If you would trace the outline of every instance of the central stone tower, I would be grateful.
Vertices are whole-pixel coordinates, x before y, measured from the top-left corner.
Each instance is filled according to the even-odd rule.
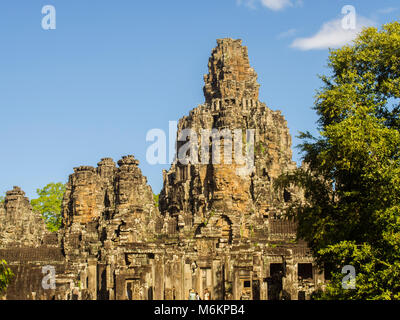
[[[273,180],[283,172],[294,169],[297,165],[292,161],[291,144],[291,137],[285,120],[279,111],[272,111],[263,103],[258,100],[259,86],[256,73],[250,66],[247,47],[241,45],[241,40],[219,39],[217,47],[213,49],[208,64],[209,73],[204,76],[205,85],[204,87],[205,103],[192,110],[189,115],[180,119],[178,126],[178,138],[185,128],[194,130],[199,138],[198,144],[205,142],[212,146],[212,141],[202,141],[201,131],[205,129],[232,133],[238,130],[242,133],[242,139],[246,141],[246,130],[254,130],[254,168],[244,175],[238,173],[243,165],[236,161],[234,147],[224,144],[220,151],[223,158],[224,151],[229,148],[233,157],[231,162],[213,163],[210,151],[207,164],[191,163],[185,165],[176,160],[169,171],[164,173],[164,186],[160,196],[160,209],[163,214],[176,217],[178,228],[198,227],[198,235],[205,231],[204,222],[221,219],[231,227],[232,241],[255,234],[263,229],[264,223],[269,216],[276,216],[294,193],[287,189],[284,195],[273,190]],[[184,143],[177,141],[177,154]],[[202,157],[201,151],[198,155],[198,163]]]
[[[257,81],[257,74],[250,66],[247,49],[248,48],[242,45],[242,40],[233,40],[234,39],[217,39],[218,46],[214,48],[208,64],[209,74],[204,76],[205,85],[204,92],[206,103],[212,103],[212,99],[238,99],[240,102],[243,98],[247,99],[258,100],[259,88]]]

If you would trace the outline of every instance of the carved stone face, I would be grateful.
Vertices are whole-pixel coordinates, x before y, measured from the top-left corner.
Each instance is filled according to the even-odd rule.
[[[120,205],[131,204],[129,205],[135,204],[135,188],[134,186],[135,182],[129,174],[126,173],[121,175],[118,184],[118,195],[119,203]]]
[[[74,216],[80,217],[82,222],[89,220],[95,216],[96,201],[95,194],[94,185],[93,184],[89,185],[83,186],[78,186],[75,191],[73,196],[73,200]]]
[[[117,183],[118,201],[120,204],[125,203],[127,202],[129,197],[128,198],[129,193],[128,192],[129,185],[128,174],[124,172],[121,172],[118,178]]]
[[[129,193],[128,189],[129,185],[128,181],[124,180],[121,180],[119,184],[119,200],[120,204],[123,204],[128,203],[129,199]]]

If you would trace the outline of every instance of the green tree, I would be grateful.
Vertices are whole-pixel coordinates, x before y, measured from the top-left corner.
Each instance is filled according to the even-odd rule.
[[[12,279],[14,275],[10,268],[7,265],[6,261],[4,260],[0,260],[0,294],[3,294],[5,290],[9,284]]]
[[[381,30],[374,28],[366,28],[352,44],[330,52],[328,65],[332,73],[328,76],[322,76],[323,86],[317,93],[315,107],[319,120],[320,137],[313,137],[309,132],[299,134],[304,142],[300,145],[306,165],[292,173],[281,176],[276,185],[281,188],[293,184],[304,188],[305,202],[294,202],[288,212],[293,218],[298,220],[298,236],[307,241],[320,267],[330,271],[332,277],[325,291],[316,296],[322,299],[400,299],[400,123],[399,119],[400,77],[400,24],[395,22],[383,26]],[[342,282],[344,275],[340,272],[345,265],[352,265],[356,272],[356,289],[343,289]]]
[[[57,183],[50,183],[42,189],[37,189],[37,193],[39,197],[31,200],[31,204],[34,210],[40,212],[43,218],[46,222],[48,229],[53,232],[57,231],[61,225],[61,209],[62,201],[65,190],[65,185],[59,182]]]
[[[159,194],[153,194],[153,197],[155,204],[156,207],[159,207]]]
[[[5,201],[5,197],[4,196],[0,196],[0,203],[3,203]]]

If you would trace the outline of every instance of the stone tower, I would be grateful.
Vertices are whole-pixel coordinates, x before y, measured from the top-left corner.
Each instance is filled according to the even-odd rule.
[[[161,213],[177,216],[181,220],[190,220],[187,216],[191,217],[196,225],[209,218],[211,214],[223,215],[232,225],[234,238],[238,236],[241,228],[246,234],[253,218],[277,214],[277,210],[283,207],[290,196],[289,189],[285,195],[277,193],[273,190],[273,180],[285,171],[291,170],[297,166],[292,160],[291,137],[285,120],[279,111],[272,111],[263,103],[258,100],[259,86],[256,73],[250,66],[246,47],[241,45],[241,40],[219,39],[208,63],[209,73],[204,76],[205,84],[204,89],[205,103],[192,110],[189,115],[180,120],[178,126],[178,139],[186,128],[195,130],[199,145],[204,142],[209,144],[207,164],[193,162],[186,165],[176,159],[169,171],[164,173],[164,186],[160,196]],[[251,159],[253,167],[244,174],[239,171],[244,165],[237,161],[235,148],[244,148],[239,153],[245,155],[244,144],[233,144],[224,145],[225,138],[224,133],[235,139],[235,133],[241,133],[240,142],[246,141],[249,128],[253,132],[254,140],[253,147],[254,159]],[[200,133],[205,129],[214,130],[218,139],[218,134],[222,137],[220,144],[220,161],[216,164],[212,157],[213,139]],[[230,151],[232,161],[225,161],[224,150]],[[177,154],[185,142],[177,142]],[[201,150],[198,155],[200,161],[203,156]],[[219,140],[214,139],[214,145]]]
[[[51,288],[47,290],[42,286],[42,280],[44,276],[42,268],[50,265],[57,273],[62,274],[64,271],[64,259],[61,249],[58,244],[57,235],[47,230],[45,221],[41,217],[40,213],[33,211],[30,202],[23,191],[19,187],[15,186],[12,190],[7,191],[4,203],[0,203],[0,260],[4,259],[13,272],[15,276],[3,296],[0,295],[0,299],[16,299],[20,300],[31,299],[43,299],[50,300],[55,294],[56,290]],[[65,289],[60,276],[58,286],[61,291]]]
[[[14,246],[18,247],[25,246],[37,247],[40,246],[45,235],[49,233],[46,228],[44,221],[39,214],[32,212],[32,208],[30,203],[24,192],[18,187],[14,185],[14,188],[6,193],[6,196],[3,207],[0,203],[0,244],[4,246]]]
[[[237,99],[240,101],[243,99],[251,99],[257,101],[259,92],[259,85],[257,82],[257,74],[250,66],[247,49],[248,48],[242,45],[242,40],[224,39],[217,39],[218,46],[213,50],[208,64],[209,74],[204,76],[205,85],[203,90],[206,102],[211,105],[214,99],[226,100],[227,99]]]

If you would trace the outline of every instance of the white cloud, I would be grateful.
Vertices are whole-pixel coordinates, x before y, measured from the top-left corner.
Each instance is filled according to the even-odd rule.
[[[244,5],[251,9],[255,9],[256,8],[255,5],[255,1],[257,0],[237,0],[237,5],[242,5],[240,4],[244,3]]]
[[[329,21],[323,24],[319,31],[314,35],[310,37],[304,38],[298,38],[293,41],[291,47],[303,50],[325,49],[330,48],[337,48],[344,45],[352,42],[356,38],[358,33],[365,27],[375,25],[374,22],[366,18],[357,15],[357,21],[355,29],[346,30],[342,25],[342,18],[337,19]]]
[[[303,2],[303,0],[236,0],[237,5],[239,5],[243,4],[249,8],[254,9],[256,9],[256,3],[261,3],[261,5],[269,9],[274,11],[278,11],[283,9],[287,7],[298,6],[302,6]]]
[[[276,11],[281,10],[286,7],[289,6],[293,6],[293,4],[291,0],[261,0],[262,5],[272,10]]]
[[[293,28],[291,29],[290,29],[286,31],[282,32],[279,34],[277,36],[278,39],[287,38],[293,36],[297,33],[297,30]]]
[[[389,8],[385,8],[378,10],[378,13],[383,14],[388,14],[393,12],[397,10],[397,8],[391,7],[387,7]]]

